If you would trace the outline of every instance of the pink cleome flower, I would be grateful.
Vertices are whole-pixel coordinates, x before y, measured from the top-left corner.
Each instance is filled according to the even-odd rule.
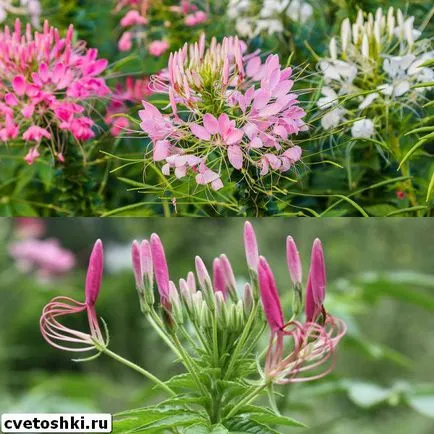
[[[265,363],[264,376],[266,380],[277,384],[284,384],[310,381],[321,378],[330,373],[334,366],[335,349],[346,332],[346,325],[342,320],[331,315],[326,311],[323,305],[326,293],[326,274],[323,250],[320,240],[316,239],[313,244],[310,269],[306,289],[305,311],[306,321],[302,322],[294,319],[285,324],[284,317],[279,294],[273,273],[265,258],[259,257],[258,278],[261,299],[265,315],[270,328],[270,341]],[[301,266],[297,248],[293,239],[288,236],[287,245],[287,262],[295,292],[301,285]]]
[[[123,16],[120,20],[120,25],[123,32],[118,42],[118,49],[123,52],[132,50],[135,42],[139,45],[146,47],[149,53],[153,56],[161,56],[169,47],[169,43],[164,40],[155,39],[154,34],[167,34],[171,27],[178,29],[179,25],[189,27],[195,27],[208,21],[208,15],[189,0],[184,0],[178,1],[179,5],[169,6],[161,2],[156,2],[152,0],[117,0],[115,12],[122,12]],[[174,26],[172,23],[178,23]]]
[[[127,131],[130,126],[130,121],[125,117],[115,115],[126,113],[129,109],[129,107],[139,104],[143,98],[152,94],[153,93],[149,85],[150,83],[148,78],[146,77],[142,79],[135,79],[132,77],[127,77],[124,84],[118,83],[113,93],[109,104],[107,110],[105,121],[111,127],[110,131],[113,136],[118,136],[123,132]]]
[[[57,239],[40,240],[30,238],[15,242],[9,246],[9,253],[15,260],[18,268],[26,272],[32,271],[36,271],[39,276],[43,278],[50,278],[62,275],[74,268],[75,264],[75,257],[73,253],[63,248]]]
[[[6,26],[0,33],[0,139],[6,142],[18,138],[37,144],[30,150],[25,159],[31,165],[39,156],[38,148],[41,142],[48,143],[54,156],[62,155],[63,141],[58,138],[67,132],[77,140],[88,140],[94,136],[92,129],[94,122],[84,113],[90,99],[107,95],[109,90],[100,74],[106,69],[108,62],[104,59],[98,59],[98,52],[94,49],[88,49],[81,43],[73,44],[74,29],[71,25],[63,39],[57,30],[46,22],[41,33],[32,30],[29,24],[23,32],[18,19],[13,30]]]
[[[210,184],[215,191],[223,186],[220,176],[221,168],[227,166],[225,158],[234,169],[241,170],[251,165],[257,168],[260,176],[265,176],[271,171],[282,173],[286,172],[301,159],[302,149],[291,142],[291,136],[307,129],[303,119],[305,112],[299,105],[297,94],[291,91],[294,84],[291,68],[282,68],[277,55],[270,55],[263,63],[258,52],[246,53],[246,45],[237,38],[227,37],[219,44],[214,38],[206,50],[204,34],[197,43],[185,46],[180,50],[170,55],[167,73],[152,77],[155,91],[167,93],[170,101],[171,114],[164,114],[148,102],[143,102],[144,108],[139,114],[142,121],[141,128],[153,141],[153,161],[164,161],[162,172],[168,176],[173,168],[176,178],[182,178],[189,172],[195,173],[197,184]]]

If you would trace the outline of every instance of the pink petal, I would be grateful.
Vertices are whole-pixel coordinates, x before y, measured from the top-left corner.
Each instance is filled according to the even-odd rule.
[[[208,130],[202,126],[195,124],[191,124],[190,127],[191,132],[198,138],[205,141],[209,141],[211,138],[211,136]]]
[[[203,124],[206,129],[212,135],[218,134],[220,129],[218,120],[211,114],[205,114],[203,117]]]
[[[253,103],[253,108],[257,110],[260,110],[266,106],[270,100],[271,96],[271,93],[267,90],[263,89],[259,89],[256,93]]]
[[[232,146],[229,146],[227,151],[228,153],[228,157],[230,162],[235,169],[239,170],[242,168],[243,164],[243,153],[240,147],[236,145]]]
[[[153,149],[153,160],[156,161],[161,161],[166,159],[169,155],[170,146],[171,146],[169,141],[167,140],[159,140],[154,144]]]

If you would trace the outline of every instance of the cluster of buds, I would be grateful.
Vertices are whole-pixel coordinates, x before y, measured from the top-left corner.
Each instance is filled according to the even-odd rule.
[[[167,6],[162,0],[118,0],[115,12],[122,12],[123,16],[119,22],[123,31],[118,43],[118,47],[120,51],[131,51],[135,44],[140,47],[143,46],[151,56],[158,57],[162,55],[169,49],[170,31],[178,31],[183,27],[188,28],[197,26],[204,23],[208,20],[208,15],[189,0],[180,0],[179,5]],[[161,34],[166,34],[165,38],[161,39]]]
[[[335,350],[340,340],[346,332],[346,327],[343,321],[330,315],[323,306],[326,290],[326,275],[325,264],[322,246],[320,240],[316,239],[313,245],[310,269],[306,287],[305,300],[305,322],[299,320],[303,300],[302,291],[302,267],[299,254],[295,243],[292,237],[287,237],[287,256],[288,268],[294,291],[292,317],[289,322],[285,322],[284,316],[279,294],[273,273],[265,257],[259,256],[257,270],[261,300],[266,318],[270,328],[270,341],[264,370],[261,374],[266,384],[284,384],[309,381],[321,378],[326,375],[333,369]]]
[[[213,260],[213,276],[211,277],[203,261],[198,255],[195,259],[195,273],[189,272],[186,278],[180,278],[178,287],[170,278],[164,247],[158,235],[154,233],[149,240],[144,240],[140,243],[135,241],[132,246],[132,262],[136,285],[143,313],[148,313],[155,310],[154,279],[158,288],[159,300],[159,305],[162,309],[163,317],[168,327],[172,329],[185,325],[189,322],[198,329],[210,329],[215,325],[221,330],[236,332],[242,331],[253,304],[253,295],[250,283],[245,285],[243,298],[239,298],[235,279],[231,264],[224,253]]]
[[[41,5],[39,0],[0,0],[0,23],[5,22],[9,16],[19,17],[18,16],[23,18],[28,17],[33,26],[38,27],[40,23],[41,9]]]
[[[253,167],[258,178],[271,172],[278,173],[288,172],[301,157],[301,148],[292,142],[291,136],[307,129],[303,119],[305,112],[299,105],[297,94],[291,91],[294,84],[292,67],[282,68],[277,55],[270,55],[263,63],[258,52],[246,53],[246,45],[235,37],[225,37],[220,44],[214,37],[207,49],[204,34],[198,43],[185,45],[182,49],[170,55],[167,74],[152,77],[155,91],[167,93],[170,101],[171,114],[164,114],[151,104],[143,101],[144,110],[140,111],[141,128],[152,140],[154,161],[163,163],[162,172],[168,177],[172,171],[177,179],[194,174],[197,185],[210,185],[215,191],[223,187],[221,171],[234,169],[238,171]]]
[[[18,19],[12,32],[7,25],[0,33],[0,140],[5,142],[20,140],[35,143],[24,159],[31,165],[40,155],[39,149],[41,141],[49,147],[53,156],[61,162],[65,161],[64,148],[69,139],[69,133],[76,141],[85,141],[95,136],[92,130],[94,123],[92,119],[85,114],[91,99],[107,95],[109,90],[100,74],[106,69],[108,62],[104,59],[98,59],[97,49],[86,49],[82,43],[73,44],[74,30],[72,26],[68,29],[66,36],[62,38],[57,30],[46,22],[41,33],[33,31],[29,23],[23,33]]]
[[[128,118],[123,116],[115,116],[128,112],[132,107],[136,106],[146,97],[152,94],[152,91],[149,86],[150,82],[148,78],[146,77],[142,79],[135,79],[132,77],[127,77],[124,84],[118,82],[112,94],[110,102],[108,106],[105,121],[111,128],[110,131],[113,136],[117,136],[131,128],[130,122]]]
[[[42,335],[47,342],[54,347],[63,350],[73,352],[84,352],[96,350],[98,355],[108,344],[108,338],[107,329],[104,337],[96,313],[95,306],[101,286],[103,271],[103,247],[102,243],[99,239],[95,244],[90,257],[85,286],[85,302],[80,302],[68,297],[63,296],[53,298],[44,308],[40,320],[40,330]],[[85,332],[68,327],[62,324],[58,319],[71,315],[76,315],[84,312],[88,315],[89,331]]]
[[[423,99],[428,87],[413,88],[413,86],[422,83],[428,83],[434,81],[434,70],[423,63],[434,58],[434,53],[431,41],[422,37],[422,32],[414,28],[414,16],[405,17],[400,9],[394,10],[391,6],[385,15],[380,8],[374,14],[365,14],[360,10],[354,24],[347,17],[342,23],[340,37],[333,37],[330,42],[329,57],[320,61],[319,66],[325,83],[318,105],[321,110],[326,110],[321,122],[324,129],[334,128],[347,119],[363,117],[352,124],[351,133],[353,138],[367,139],[381,133],[383,126],[381,117],[376,115],[380,111],[388,110],[395,105],[397,117],[401,117],[401,107],[414,105]],[[357,95],[353,98],[345,99],[344,104],[340,104],[340,96]]]
[[[228,9],[227,13],[230,19],[234,20],[237,33],[242,37],[253,38],[262,33],[275,34],[282,34],[290,21],[303,24],[307,22],[313,15],[313,8],[309,2],[302,0],[263,0],[258,2],[250,0],[229,0]]]

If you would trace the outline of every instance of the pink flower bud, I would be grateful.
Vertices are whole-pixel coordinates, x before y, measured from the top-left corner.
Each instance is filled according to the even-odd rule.
[[[154,267],[155,276],[160,296],[161,302],[163,306],[167,306],[169,299],[169,276],[168,267],[166,259],[163,245],[160,239],[157,234],[152,234],[150,244],[151,245],[152,259]]]
[[[286,245],[288,269],[293,285],[301,284],[302,278],[302,267],[298,250],[294,240],[291,236],[288,236]]]
[[[95,304],[100,290],[103,272],[103,246],[102,242],[99,238],[94,245],[90,258],[86,277],[85,290],[85,303],[92,308]]]
[[[222,264],[219,258],[215,258],[213,262],[213,287],[215,292],[221,292],[224,296],[226,299],[226,292],[227,292],[225,276]]]
[[[195,276],[193,272],[189,272],[187,276],[187,284],[189,289],[191,293],[195,293],[196,291],[196,281]]]
[[[244,242],[247,262],[250,269],[257,272],[258,268],[259,259],[259,255],[256,237],[252,224],[250,222],[246,222],[244,228]]]
[[[142,270],[142,274],[147,277],[148,282],[150,287],[152,287],[153,281],[153,266],[152,253],[150,244],[148,240],[143,240],[140,246],[141,264]]]
[[[282,309],[278,292],[273,273],[265,258],[261,256],[259,260],[258,276],[261,299],[264,311],[265,314],[270,327],[273,333],[277,332],[284,327],[284,321]]]
[[[137,290],[138,289],[144,290],[143,274],[142,270],[141,257],[140,246],[138,242],[134,241],[132,245],[132,250],[131,250],[133,270],[135,278],[136,286]]]
[[[325,297],[326,279],[326,273],[324,257],[322,245],[320,240],[316,239],[313,244],[308,282],[306,292],[306,312],[307,322],[315,321],[316,318],[321,311]]]
[[[212,285],[210,277],[205,265],[202,259],[198,256],[196,256],[195,261],[196,271],[199,282],[200,285],[203,290],[206,290],[212,288]]]
[[[226,285],[226,287],[228,287],[230,291],[236,292],[236,282],[235,278],[231,264],[229,260],[225,254],[221,254],[223,255],[220,255],[220,263],[224,274]]]

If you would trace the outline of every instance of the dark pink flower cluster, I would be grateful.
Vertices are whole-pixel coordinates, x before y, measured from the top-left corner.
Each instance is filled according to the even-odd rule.
[[[165,162],[161,171],[168,176],[173,169],[176,178],[183,178],[190,169],[195,173],[197,184],[209,184],[215,191],[222,187],[220,169],[226,166],[226,156],[230,166],[238,171],[251,165],[259,169],[259,176],[265,176],[271,171],[285,173],[301,158],[302,150],[291,141],[291,136],[308,129],[303,120],[305,112],[299,105],[297,94],[291,91],[294,84],[291,67],[282,68],[277,55],[271,55],[263,62],[258,52],[246,54],[246,45],[236,38],[227,37],[219,44],[214,38],[207,49],[204,34],[198,43],[186,45],[180,50],[170,55],[167,73],[154,78],[154,89],[168,94],[172,113],[164,114],[151,104],[144,102],[144,109],[139,114],[142,120],[141,127],[153,142],[153,160]]]
[[[118,83],[112,95],[110,103],[108,106],[105,121],[107,124],[111,126],[111,133],[114,137],[119,135],[130,127],[130,121],[125,117],[115,115],[124,114],[128,111],[130,106],[139,104],[143,99],[153,93],[149,85],[150,83],[149,78],[139,79],[135,79],[132,77],[127,77],[125,83],[126,84]]]
[[[167,40],[163,39],[155,39],[153,33],[164,33],[172,26],[173,21],[179,21],[184,25],[188,27],[194,27],[207,21],[208,15],[189,0],[183,0],[179,1],[179,5],[170,6],[166,7],[162,2],[157,2],[150,0],[118,0],[116,11],[123,11],[123,16],[119,23],[124,31],[118,43],[118,47],[120,51],[130,51],[133,47],[135,41],[138,45],[145,46],[148,52],[153,56],[158,57],[165,53],[169,48],[169,44]],[[156,27],[161,31],[155,32]]]
[[[18,19],[12,32],[7,25],[0,33],[0,140],[7,141],[18,139],[37,143],[30,150],[24,159],[31,165],[39,155],[38,149],[41,142],[49,143],[53,154],[60,162],[64,161],[63,150],[65,140],[60,139],[64,133],[70,133],[76,140],[85,141],[95,136],[92,130],[94,123],[92,119],[86,115],[86,106],[91,98],[102,97],[110,93],[104,79],[100,75],[108,66],[107,60],[98,58],[97,49],[87,49],[83,43],[74,44],[73,39],[74,31],[72,25],[64,38],[60,36],[58,30],[45,22],[42,32],[34,32],[29,24],[23,32]]]

